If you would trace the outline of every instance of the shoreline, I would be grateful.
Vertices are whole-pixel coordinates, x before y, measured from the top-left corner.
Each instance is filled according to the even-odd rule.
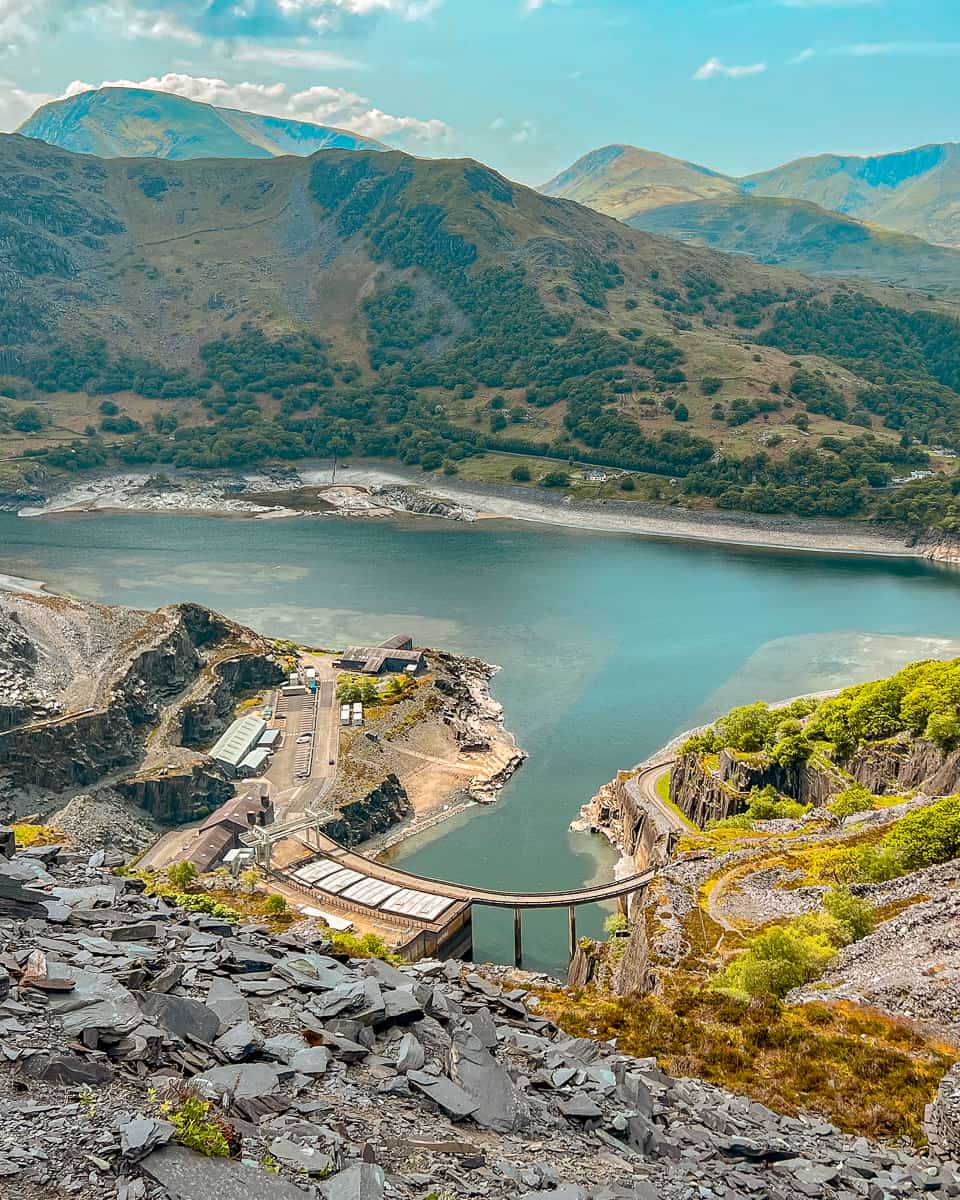
[[[272,519],[346,517],[357,519],[393,519],[403,516],[424,516],[471,523],[494,519],[678,542],[695,542],[746,549],[881,558],[915,559],[948,564],[960,562],[960,543],[948,538],[922,538],[837,520],[792,518],[686,510],[632,501],[577,500],[516,485],[474,483],[379,461],[338,467],[335,486],[330,466],[306,462],[297,468],[229,473],[168,472],[162,477],[145,471],[92,477],[52,496],[45,505],[24,505],[17,515],[32,518],[56,515],[118,511]],[[279,503],[265,503],[275,494]]]

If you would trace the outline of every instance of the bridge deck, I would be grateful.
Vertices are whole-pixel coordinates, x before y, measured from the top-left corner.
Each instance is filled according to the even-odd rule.
[[[655,872],[651,870],[607,883],[555,892],[514,892],[494,890],[424,877],[372,860],[345,847],[321,833],[318,839],[319,851],[325,857],[338,863],[342,868],[356,871],[368,878],[429,894],[491,907],[526,909],[568,907],[604,901],[632,894],[644,887],[653,879]]]

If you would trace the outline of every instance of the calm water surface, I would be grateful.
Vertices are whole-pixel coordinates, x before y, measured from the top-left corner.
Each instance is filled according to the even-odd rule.
[[[95,514],[25,520],[0,513],[0,572],[30,576],[83,598],[143,607],[193,599],[272,634],[332,646],[409,631],[418,642],[473,654],[503,666],[493,688],[519,741],[532,755],[497,805],[448,821],[399,851],[405,866],[420,873],[508,888],[553,890],[610,875],[614,855],[601,841],[567,831],[579,808],[619,768],[634,764],[675,734],[738,702],[818,690],[892,669],[914,657],[960,653],[960,575],[911,562],[851,559],[682,544],[494,521],[467,525],[427,521],[369,522],[322,519],[259,521],[169,515]],[[565,914],[533,913],[523,923],[528,966],[559,969],[564,961]],[[475,921],[477,957],[507,959],[513,951],[509,914],[480,910]],[[598,908],[580,910],[580,928],[597,933],[605,913]]]

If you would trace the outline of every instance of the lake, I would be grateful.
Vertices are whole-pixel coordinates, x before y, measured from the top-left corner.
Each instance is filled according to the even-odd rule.
[[[419,873],[519,890],[552,890],[610,876],[615,855],[602,841],[567,830],[581,805],[620,768],[635,764],[674,735],[732,706],[756,698],[776,699],[887,673],[913,658],[960,654],[960,574],[909,560],[869,560],[676,543],[499,521],[470,524],[410,519],[383,522],[317,518],[268,521],[177,515],[101,513],[26,519],[0,513],[0,572],[45,580],[50,587],[88,599],[145,608],[192,599],[270,634],[325,647],[379,640],[402,630],[418,642],[471,654],[502,666],[493,689],[528,760],[494,807],[476,808],[401,846],[395,858]],[[559,971],[565,965],[565,913],[528,913],[524,920],[525,966]],[[483,909],[475,917],[475,955],[508,962],[512,954],[512,916]],[[577,916],[582,933],[599,933],[605,912],[589,907]]]

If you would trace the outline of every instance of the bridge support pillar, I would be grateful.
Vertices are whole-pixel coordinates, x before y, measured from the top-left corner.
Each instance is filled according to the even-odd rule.
[[[514,913],[514,952],[515,966],[520,967],[522,963],[522,930],[521,909],[515,906]]]
[[[618,909],[619,913],[625,917],[629,917],[629,909],[630,897],[626,894],[617,897]]]
[[[576,912],[575,906],[571,905],[568,910],[569,933],[568,950],[569,959],[572,961],[577,949]]]

